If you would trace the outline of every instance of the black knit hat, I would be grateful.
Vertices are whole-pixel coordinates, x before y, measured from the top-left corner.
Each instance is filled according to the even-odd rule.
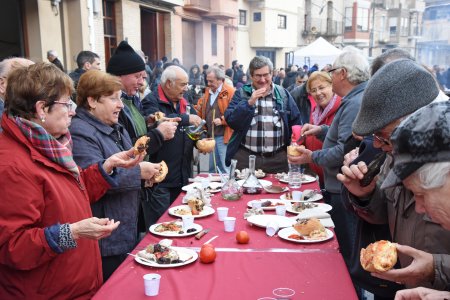
[[[418,109],[430,103],[438,96],[439,90],[436,82],[432,75],[420,65],[408,59],[401,59],[390,62],[378,70],[369,81],[364,91],[360,109],[352,127],[354,133],[361,136],[365,136],[376,132],[394,121],[412,113]]]
[[[438,102],[434,102],[420,109],[410,116],[397,127],[391,136],[391,140],[393,147],[394,165],[382,185],[382,189],[394,186],[412,174],[421,167],[428,163],[450,161],[450,102],[446,100]]]
[[[116,76],[132,74],[138,72],[145,70],[145,65],[143,60],[126,41],[122,41],[119,45],[110,59],[106,71],[111,74]]]

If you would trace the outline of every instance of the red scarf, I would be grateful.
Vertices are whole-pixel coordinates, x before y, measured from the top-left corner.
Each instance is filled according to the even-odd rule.
[[[174,103],[173,102],[168,100],[164,93],[162,89],[161,85],[158,85],[158,95],[161,101],[170,104]],[[188,104],[187,99],[186,101],[183,97],[179,102],[179,108],[180,114],[185,114],[186,112],[186,108]]]

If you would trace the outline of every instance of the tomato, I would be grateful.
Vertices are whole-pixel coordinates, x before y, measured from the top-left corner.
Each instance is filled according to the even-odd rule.
[[[216,252],[214,248],[211,244],[206,244],[201,247],[201,248],[199,256],[201,262],[204,263],[211,263],[215,261],[216,257]]]
[[[239,231],[236,235],[236,239],[238,243],[242,244],[246,244],[248,243],[250,239],[248,233],[245,231]]]

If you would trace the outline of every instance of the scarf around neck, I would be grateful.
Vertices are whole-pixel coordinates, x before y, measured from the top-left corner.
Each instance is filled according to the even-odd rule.
[[[71,136],[69,132],[57,139],[56,139],[46,131],[43,127],[36,123],[20,117],[11,117],[11,118],[37,151],[49,159],[71,172],[71,173],[78,181],[79,174],[79,170],[73,158],[72,151],[72,143]]]
[[[333,108],[338,96],[335,93],[334,95],[323,111],[321,111],[322,107],[321,109],[320,105],[316,105],[316,106],[312,114],[312,120],[314,125],[319,125],[327,116],[327,115],[330,111]]]

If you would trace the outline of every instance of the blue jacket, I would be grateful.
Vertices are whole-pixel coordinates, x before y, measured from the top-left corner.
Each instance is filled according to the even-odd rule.
[[[109,256],[123,254],[130,252],[135,246],[137,242],[137,232],[138,210],[140,201],[139,194],[141,183],[140,166],[128,169],[117,168],[115,179],[118,185],[112,188],[97,202],[91,205],[93,215],[99,218],[107,217],[121,222],[118,228],[108,237],[99,241],[100,248],[102,256]],[[132,148],[130,137],[120,124],[114,126],[120,132],[120,136],[116,134],[113,127],[106,125],[98,120],[85,109],[78,106],[76,115],[73,119],[70,128],[73,141],[73,157],[77,164],[82,168],[86,167],[103,160],[118,152]]]
[[[252,93],[252,88],[251,84],[247,84],[240,89],[236,91],[224,115],[225,119],[228,124],[234,131],[227,146],[227,150],[225,162],[228,167],[231,163],[231,160],[244,140],[250,127],[250,125],[255,113],[256,105],[249,106],[248,101]],[[274,88],[274,96],[276,100],[276,109],[278,110],[283,121],[283,126],[285,133],[283,137],[285,146],[289,145],[292,132],[292,126],[301,124],[300,113],[297,106],[289,93],[279,85],[273,84]]]

